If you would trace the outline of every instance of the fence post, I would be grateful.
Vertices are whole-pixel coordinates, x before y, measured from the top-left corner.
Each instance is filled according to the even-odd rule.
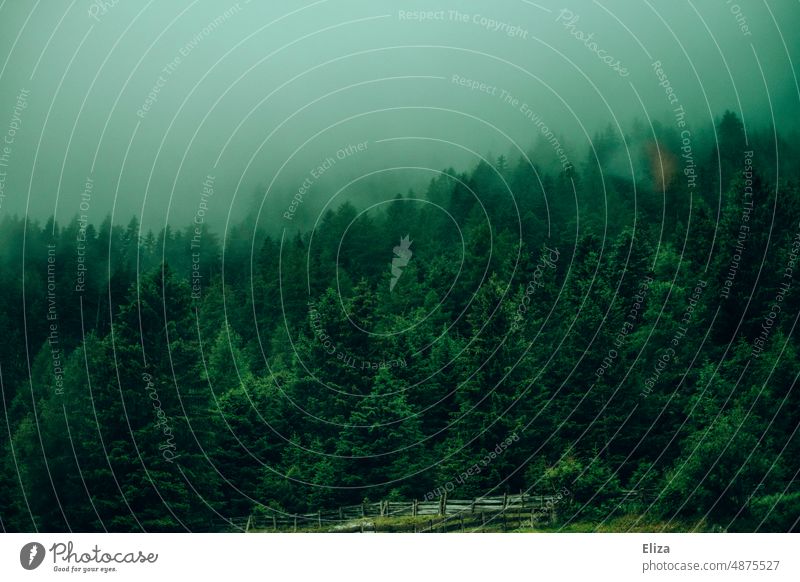
[[[321,529],[322,526],[321,517],[321,510],[318,510],[318,525]]]
[[[447,506],[447,492],[445,491],[442,497],[440,507],[440,514],[446,516]]]
[[[343,509],[340,505],[339,510],[339,520],[342,521],[343,521]]]
[[[248,533],[250,527],[251,521],[251,517],[249,514],[247,521],[245,529],[245,533]]]
[[[364,502],[362,502],[361,507],[361,517],[364,518],[365,516],[365,507]]]
[[[412,517],[417,517],[418,507],[418,502],[416,499],[413,501],[412,508]]]
[[[294,532],[297,532],[297,517],[295,514],[294,519]]]

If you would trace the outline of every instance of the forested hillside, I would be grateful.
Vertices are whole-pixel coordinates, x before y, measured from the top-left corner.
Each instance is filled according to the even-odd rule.
[[[721,117],[715,134],[694,141],[690,165],[680,133],[669,127],[636,124],[623,136],[611,130],[597,135],[585,156],[566,168],[541,162],[535,152],[479,160],[469,172],[433,171],[427,192],[381,193],[382,204],[365,209],[343,202],[318,217],[299,213],[279,232],[262,227],[263,214],[285,212],[268,204],[243,222],[212,230],[199,223],[144,233],[134,217],[126,227],[76,217],[67,223],[5,217],[0,224],[0,373],[3,401],[0,517],[4,531],[207,531],[226,518],[272,511],[303,512],[382,499],[470,498],[507,492],[569,493],[560,517],[597,523],[620,515],[621,491],[637,490],[638,515],[745,531],[795,530],[800,512],[797,318],[800,311],[800,206],[797,147],[779,137],[745,131],[735,114]]]

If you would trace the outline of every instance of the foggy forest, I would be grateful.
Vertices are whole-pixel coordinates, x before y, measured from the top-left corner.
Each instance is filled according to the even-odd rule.
[[[347,509],[378,507],[374,526],[414,532],[434,525],[417,507],[461,507],[473,517],[480,500],[515,498],[522,508],[512,525],[482,515],[469,524],[477,531],[797,532],[800,516],[797,322],[800,303],[800,186],[798,36],[784,33],[799,22],[797,4],[665,3],[575,2],[570,6],[528,3],[322,2],[282,6],[181,1],[144,9],[144,3],[58,2],[50,14],[18,2],[0,5],[0,133],[0,389],[0,526],[10,532],[330,531],[365,528]],[[390,519],[391,507],[409,507],[407,516]],[[547,508],[526,510],[526,495]]]

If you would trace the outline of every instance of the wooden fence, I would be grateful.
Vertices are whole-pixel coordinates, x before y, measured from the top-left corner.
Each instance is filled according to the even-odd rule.
[[[276,532],[299,531],[378,531],[380,526],[385,531],[441,532],[473,530],[487,528],[503,530],[554,522],[561,505],[568,500],[569,494],[549,495],[519,493],[515,495],[487,496],[466,500],[448,499],[446,495],[432,501],[395,501],[387,500],[342,507],[303,514],[291,514],[269,509],[247,517],[222,519],[211,525],[213,531],[272,531]],[[635,491],[624,491],[619,501],[621,506],[639,501],[639,493]],[[400,526],[393,524],[392,520],[376,520],[376,518],[409,517],[417,519],[407,520]]]
[[[342,507],[305,514],[291,514],[267,510],[248,517],[219,520],[211,529],[233,531],[296,531],[300,530],[333,531],[377,531],[376,518],[401,517],[417,518],[408,521],[408,531],[453,531],[479,528],[489,525],[497,528],[520,527],[524,525],[552,521],[561,498],[554,495],[533,495],[521,493],[516,495],[504,495],[463,500],[448,499],[446,495],[432,501],[394,501],[388,500]],[[391,520],[379,520],[383,523],[391,523]]]

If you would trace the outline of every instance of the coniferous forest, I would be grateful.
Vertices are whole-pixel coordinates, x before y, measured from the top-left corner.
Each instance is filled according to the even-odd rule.
[[[380,192],[381,204],[332,203],[315,221],[285,220],[278,229],[252,214],[217,229],[200,220],[155,231],[141,227],[138,219],[93,222],[81,215],[58,221],[6,215],[0,220],[0,376],[2,391],[0,522],[4,531],[224,531],[226,519],[258,515],[305,513],[379,500],[470,499],[486,495],[565,492],[557,527],[581,524],[589,531],[609,522],[704,531],[797,531],[800,514],[797,317],[800,312],[800,156],[795,142],[778,132],[746,130],[738,115],[726,111],[707,135],[695,133],[690,157],[675,125],[635,122],[624,129],[600,131],[568,164],[544,163],[550,143],[507,155],[485,155],[464,171],[433,170],[424,189]],[[621,157],[635,172],[616,172]]]

